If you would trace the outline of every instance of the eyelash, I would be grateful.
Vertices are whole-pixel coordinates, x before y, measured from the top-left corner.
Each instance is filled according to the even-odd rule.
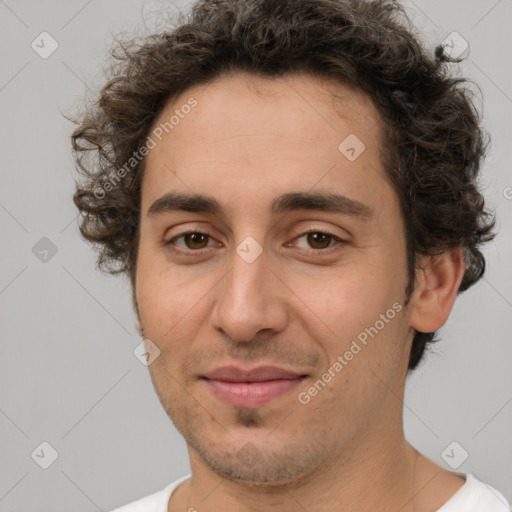
[[[325,235],[332,238],[338,243],[323,249],[303,249],[304,253],[309,256],[322,256],[330,253],[334,250],[338,250],[340,249],[339,245],[345,243],[345,241],[330,232],[316,229],[310,229],[295,238],[295,240],[299,239],[306,235],[312,233]],[[191,252],[201,255],[203,252],[208,250],[207,248],[195,250],[191,249],[184,250],[174,248],[174,242],[178,239],[191,234],[197,234],[204,235],[212,239],[214,238],[208,233],[196,230],[191,230],[179,234],[175,236],[163,245],[167,247],[174,253],[180,255],[191,256]]]

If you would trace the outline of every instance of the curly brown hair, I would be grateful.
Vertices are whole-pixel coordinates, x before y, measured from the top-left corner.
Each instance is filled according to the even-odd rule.
[[[458,293],[465,290],[481,278],[486,267],[480,246],[493,238],[494,216],[484,208],[484,201],[477,185],[478,174],[487,143],[487,135],[479,126],[480,120],[465,79],[448,76],[450,64],[461,60],[448,58],[440,45],[430,57],[413,32],[402,7],[391,1],[307,0],[199,0],[187,15],[182,13],[178,25],[160,33],[118,44],[112,50],[111,77],[94,103],[89,106],[72,135],[73,152],[83,183],[76,182],[74,201],[80,212],[80,233],[99,250],[97,267],[112,274],[128,273],[134,292],[139,235],[140,195],[145,160],[143,147],[155,121],[168,102],[193,86],[211,82],[224,73],[243,71],[266,77],[305,72],[323,76],[363,91],[373,100],[384,122],[383,162],[389,178],[399,198],[405,226],[409,282],[406,293],[408,299],[414,287],[418,256],[438,254],[451,248],[462,247],[467,267]],[[416,368],[428,344],[436,341],[436,332],[426,333],[415,331],[408,368]]]

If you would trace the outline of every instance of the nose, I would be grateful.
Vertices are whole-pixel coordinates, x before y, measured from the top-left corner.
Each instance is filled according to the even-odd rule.
[[[218,285],[216,298],[211,318],[213,327],[222,332],[232,340],[238,342],[250,342],[261,331],[278,332],[284,329],[288,320],[288,315],[285,293],[286,287],[269,266],[269,260],[264,250],[253,262],[233,250],[232,263],[230,269]]]

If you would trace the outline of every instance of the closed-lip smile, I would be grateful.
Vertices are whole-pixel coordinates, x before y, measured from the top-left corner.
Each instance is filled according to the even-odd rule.
[[[202,376],[213,393],[222,401],[233,406],[243,408],[258,408],[272,401],[296,387],[307,375],[275,366],[262,366],[246,370],[241,369],[235,366],[224,366],[213,370]]]

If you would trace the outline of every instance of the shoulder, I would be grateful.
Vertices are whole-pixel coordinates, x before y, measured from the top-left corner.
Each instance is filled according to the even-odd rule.
[[[188,479],[191,475],[187,475],[173,482],[161,490],[120,507],[110,512],[167,512],[168,502],[173,491],[184,481]]]
[[[489,485],[479,480],[472,474],[465,474],[466,483],[436,512],[511,512],[510,506],[503,494]]]

